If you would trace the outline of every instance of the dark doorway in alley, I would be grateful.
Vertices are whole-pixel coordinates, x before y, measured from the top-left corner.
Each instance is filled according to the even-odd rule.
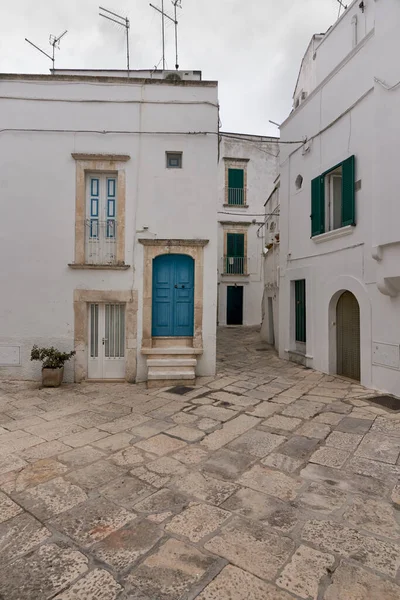
[[[243,286],[227,286],[227,325],[243,325]]]

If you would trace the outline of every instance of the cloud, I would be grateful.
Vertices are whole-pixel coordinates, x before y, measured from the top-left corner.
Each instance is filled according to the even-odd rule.
[[[268,123],[268,119],[283,120],[290,112],[292,95],[302,57],[313,33],[327,30],[337,17],[337,0],[182,0],[182,9],[179,13],[179,51],[181,68],[203,70],[203,79],[217,79],[220,87],[221,117],[224,129],[232,131],[276,135],[276,129]],[[125,30],[98,16],[99,1],[93,0],[15,0],[0,4],[0,72],[46,73],[51,65],[49,60],[24,42],[25,36],[48,52],[52,51],[48,41],[50,33],[58,35],[64,30],[68,31],[56,56],[56,66],[63,68],[126,68]],[[131,68],[153,68],[161,60],[161,16],[148,5],[150,0],[100,0],[101,6],[130,18]],[[166,54],[168,68],[175,68],[174,25],[166,21]],[[172,15],[173,11],[171,0],[164,0],[164,9]],[[161,0],[151,0],[155,4],[161,6]]]

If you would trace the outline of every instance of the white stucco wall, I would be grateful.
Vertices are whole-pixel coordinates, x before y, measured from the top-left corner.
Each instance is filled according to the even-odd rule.
[[[243,325],[248,326],[260,325],[262,320],[263,276],[263,254],[265,229],[261,227],[264,222],[264,204],[274,186],[274,181],[277,177],[279,146],[275,138],[230,134],[240,139],[231,139],[222,136],[220,147],[220,156],[218,178],[219,199],[218,204],[218,220],[219,224],[218,239],[219,306],[218,321],[220,325],[226,325],[227,303],[227,286],[232,285],[244,285]],[[247,251],[249,276],[235,275],[223,275],[224,236],[226,231],[235,231],[235,226],[240,226],[241,222],[247,230]],[[249,159],[242,167],[247,168],[247,206],[243,208],[237,206],[229,207],[225,205],[226,166],[228,158]]]
[[[342,14],[339,20],[324,34],[315,34],[311,40],[303,58],[299,73],[294,95],[295,100],[304,90],[308,95],[328,77],[332,74],[333,70],[343,61],[347,60],[349,53],[365,36],[373,30],[375,23],[375,0],[364,2],[365,6],[364,12],[359,8],[360,0],[354,0]]]
[[[317,70],[316,51],[323,38],[323,34],[315,34],[312,38],[302,60],[293,98],[294,99],[293,106],[295,107],[297,102],[300,103],[305,100],[301,98],[303,91],[308,96],[315,88],[317,84]]]
[[[169,85],[163,82],[144,85],[124,80],[70,80],[66,77],[0,77],[0,129],[5,129],[0,135],[0,185],[3,209],[0,224],[0,345],[21,346],[22,366],[0,367],[0,377],[35,378],[40,377],[40,364],[28,361],[33,343],[68,350],[73,349],[74,335],[73,290],[77,288],[99,290],[139,290],[138,327],[138,381],[146,378],[145,359],[141,354],[143,251],[137,237],[201,239],[210,240],[204,251],[204,303],[203,326],[204,353],[198,364],[198,374],[211,376],[215,369],[217,278],[217,128],[217,85],[192,82],[181,85]],[[127,154],[132,158],[126,163],[126,219],[125,262],[132,267],[126,271],[71,270],[68,266],[74,259],[75,213],[75,162],[70,153]],[[183,152],[183,170],[165,169],[165,151],[178,150]],[[72,361],[66,366],[66,380],[72,381]],[[144,134],[128,132],[171,132],[179,135]],[[215,132],[208,135],[186,135],[191,131]]]
[[[386,92],[373,78],[378,77],[393,85],[399,81],[397,58],[400,48],[397,26],[400,20],[400,4],[395,0],[381,2],[367,2],[365,14],[354,4],[317,49],[317,70],[323,83],[317,87],[305,103],[290,116],[281,128],[282,140],[289,140],[316,137],[302,149],[285,146],[281,152],[281,238],[280,333],[279,348],[281,357],[288,358],[288,350],[294,349],[293,280],[305,278],[307,298],[307,365],[328,373],[336,373],[336,303],[341,291],[352,291],[359,302],[361,319],[361,383],[400,396],[400,365],[389,367],[388,358],[380,357],[387,366],[378,366],[372,354],[377,343],[389,344],[386,348],[397,354],[400,343],[400,295],[387,296],[379,291],[378,287],[391,291],[400,277],[400,235],[397,223],[399,219],[397,168],[399,154],[397,136],[400,123],[399,100],[400,89]],[[349,235],[317,243],[311,237],[311,179],[352,155],[356,155],[356,170],[355,179],[361,187],[356,193],[356,227]],[[367,33],[355,48],[343,44],[355,12]],[[295,178],[300,173],[304,179],[302,191],[295,190]]]

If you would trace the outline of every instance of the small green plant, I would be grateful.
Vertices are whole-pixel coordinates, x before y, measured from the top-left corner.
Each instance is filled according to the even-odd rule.
[[[75,355],[75,351],[68,352],[59,352],[56,348],[52,347],[48,348],[40,348],[36,345],[34,345],[31,352],[31,361],[35,360],[42,361],[42,368],[47,368],[54,369],[63,367],[65,362]]]

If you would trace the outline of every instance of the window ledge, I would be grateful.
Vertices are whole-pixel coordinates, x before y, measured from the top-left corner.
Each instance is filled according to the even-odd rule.
[[[321,234],[312,237],[312,240],[316,243],[321,243],[325,241],[342,237],[353,233],[355,226],[349,225],[344,227]]]
[[[130,269],[130,265],[122,264],[104,264],[106,265],[98,264],[81,264],[71,263],[67,265],[72,269],[95,270],[126,270]]]
[[[240,208],[244,209],[248,209],[249,207],[249,205],[247,204],[236,205],[224,203],[223,206],[223,207],[233,209]]]

